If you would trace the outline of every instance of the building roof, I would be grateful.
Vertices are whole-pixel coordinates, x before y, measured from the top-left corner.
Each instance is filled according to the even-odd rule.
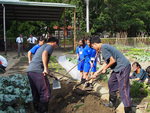
[[[6,6],[5,7],[6,13],[5,11],[6,19],[7,20],[20,20],[43,21],[58,21],[60,19],[63,12],[65,8],[76,8],[76,6],[74,5],[67,4],[61,3],[57,3],[41,2],[33,2],[17,1],[6,1],[0,0],[0,17],[2,20],[3,16],[3,7],[2,5]]]

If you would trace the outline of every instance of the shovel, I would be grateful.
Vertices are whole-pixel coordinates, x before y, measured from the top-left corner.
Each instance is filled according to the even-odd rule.
[[[87,80],[79,83],[74,86],[74,89],[83,84],[84,84],[92,79],[93,78],[90,78]],[[95,77],[97,78],[92,82],[95,82],[99,80],[99,77]],[[103,74],[101,72],[98,74]]]
[[[71,70],[72,72],[72,68],[73,69],[84,60],[86,59],[84,58],[75,65],[68,71],[63,75],[67,75]]]
[[[49,75],[52,79],[53,77],[53,87],[51,88],[56,89],[60,89],[61,87],[61,85],[59,79],[51,74],[48,74],[48,77]]]
[[[53,89],[60,89],[61,87],[60,81],[55,79],[53,81]]]

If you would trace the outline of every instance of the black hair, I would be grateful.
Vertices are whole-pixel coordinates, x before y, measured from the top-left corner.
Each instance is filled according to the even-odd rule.
[[[146,69],[146,71],[149,75],[150,73],[150,67],[149,65]]]
[[[59,41],[56,37],[52,37],[48,39],[47,42],[56,42],[57,46],[59,42]]]
[[[91,46],[91,37],[88,37],[87,40],[88,41],[90,42],[90,48]]]
[[[84,39],[79,39],[78,42],[81,41],[84,47],[85,43]]]
[[[91,41],[91,37],[89,37],[85,40],[87,40]]]
[[[132,66],[135,65],[140,68],[141,68],[141,66],[138,62],[134,62],[132,65]]]
[[[40,36],[39,38],[38,36],[38,41],[44,41],[45,43],[46,40],[44,36]]]
[[[84,46],[85,43],[85,40],[83,39],[81,39],[81,40]]]
[[[100,40],[99,36],[91,36],[90,41],[91,44],[96,43],[101,43],[101,38]]]

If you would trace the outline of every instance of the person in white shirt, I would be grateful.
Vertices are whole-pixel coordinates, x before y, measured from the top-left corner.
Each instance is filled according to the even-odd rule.
[[[7,61],[5,57],[4,59],[4,57],[0,55],[0,71],[5,72],[6,67],[8,66],[8,62]]]
[[[29,44],[29,51],[34,45],[35,47],[36,41],[37,43],[37,38],[32,36],[32,34],[30,34],[30,36],[27,40]]]
[[[19,37],[16,38],[16,41],[18,45],[18,57],[20,57],[20,51],[22,54],[22,56],[24,56],[23,49],[23,37],[21,33],[19,36]]]

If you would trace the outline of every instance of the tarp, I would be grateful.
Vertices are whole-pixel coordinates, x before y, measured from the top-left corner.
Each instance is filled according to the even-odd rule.
[[[70,62],[66,59],[66,56],[60,56],[58,59],[58,63],[63,67],[67,70],[65,71],[68,71],[77,64],[74,64]],[[72,77],[73,79],[78,80],[79,80],[80,82],[81,78],[79,71],[77,69],[77,65],[76,67],[72,69],[69,73]]]

